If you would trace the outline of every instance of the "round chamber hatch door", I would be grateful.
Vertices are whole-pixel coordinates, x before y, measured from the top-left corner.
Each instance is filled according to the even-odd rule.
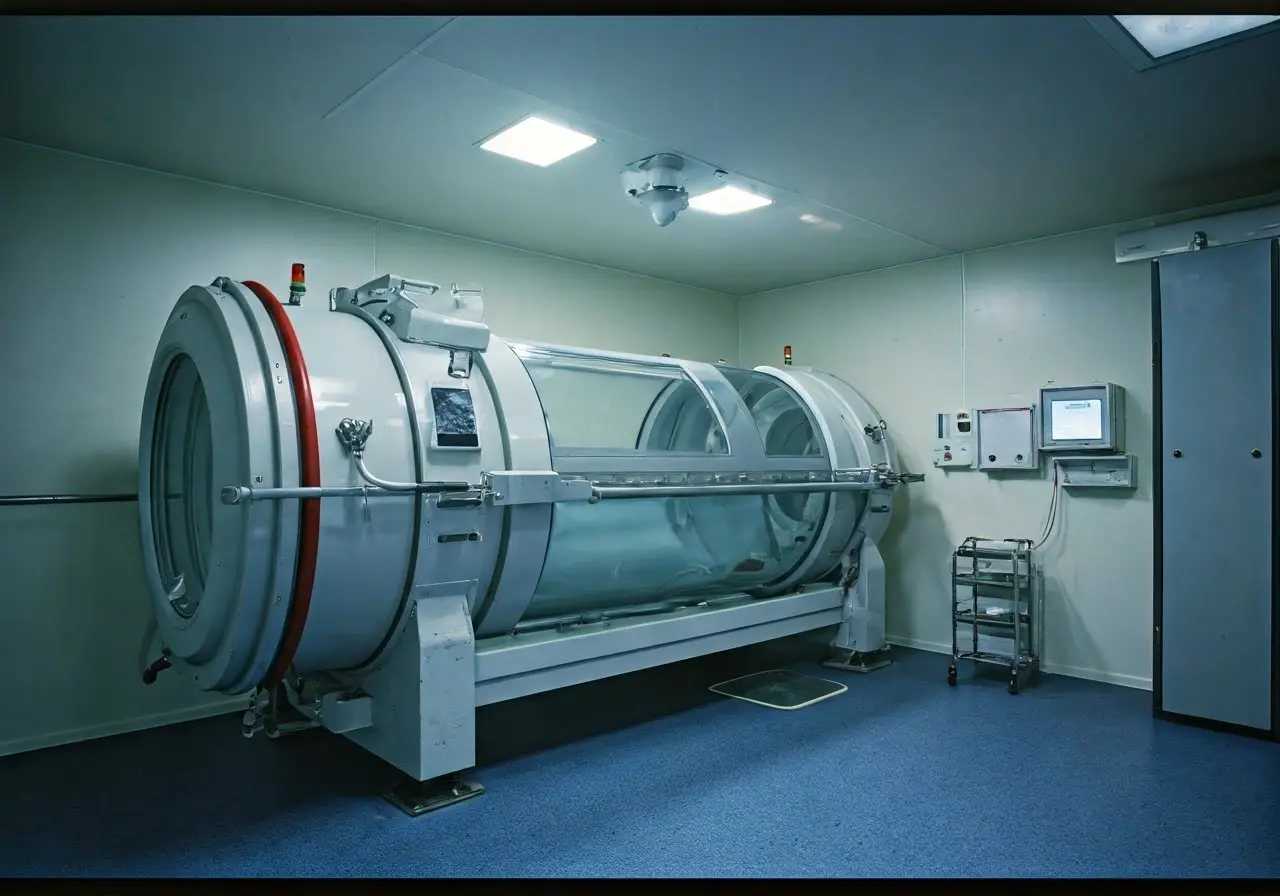
[[[220,489],[229,485],[292,487],[299,485],[295,416],[290,378],[271,373],[286,370],[280,343],[270,319],[258,298],[239,284],[219,280],[220,286],[192,287],[178,300],[159,340],[145,394],[139,449],[139,515],[145,572],[161,639],[174,660],[189,667],[199,687],[231,694],[252,690],[265,676],[280,645],[292,591],[299,525],[298,501],[267,501],[226,505],[220,501]]]

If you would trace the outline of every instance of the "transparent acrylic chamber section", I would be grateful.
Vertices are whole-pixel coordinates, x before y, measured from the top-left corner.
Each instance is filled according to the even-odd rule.
[[[800,481],[829,478],[830,467],[815,425],[801,401],[784,383],[768,375],[744,369],[640,357],[581,353],[547,346],[513,347],[530,374],[542,404],[552,442],[552,464],[558,473],[613,485],[704,484],[764,479]],[[596,504],[561,503],[554,508],[551,539],[542,575],[524,621],[589,614],[730,592],[760,592],[789,575],[807,556],[828,509],[829,495],[803,492],[768,496],[711,496],[600,501]]]
[[[533,380],[546,416],[553,456],[634,456],[637,452],[658,453],[726,454],[728,450],[722,428],[696,384],[678,364],[645,363],[629,359],[572,354],[552,349],[520,347],[516,350]]]
[[[761,372],[719,365],[718,370],[732,385],[751,415],[764,446],[767,457],[821,457],[823,453],[815,423],[794,392],[780,380]]]

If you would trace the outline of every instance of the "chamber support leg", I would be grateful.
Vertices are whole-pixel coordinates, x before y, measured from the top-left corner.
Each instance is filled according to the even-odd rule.
[[[456,773],[475,765],[475,661],[474,638],[465,588],[453,592],[415,600],[410,630],[417,633],[417,696],[414,729],[418,740],[417,775],[409,775],[383,795],[392,803],[414,817],[481,795],[484,787]]]
[[[475,765],[476,658],[468,595],[473,582],[453,582],[422,589],[411,604],[409,616],[384,662],[373,672],[358,681],[360,687],[372,700],[372,724],[343,734],[396,767],[407,777],[383,796],[413,816],[481,794],[483,787],[457,776]]]
[[[885,573],[883,560],[874,541],[865,537],[859,549],[856,579],[849,586],[844,605],[844,618],[830,645],[824,666],[857,672],[871,672],[890,665],[885,638]]]

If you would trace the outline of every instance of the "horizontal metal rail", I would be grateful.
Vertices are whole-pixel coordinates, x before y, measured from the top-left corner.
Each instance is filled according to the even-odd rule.
[[[220,492],[221,503],[228,505],[273,500],[299,500],[344,497],[404,497],[410,494],[450,494],[464,492],[479,491],[481,487],[461,482],[435,482],[417,484],[413,492],[403,489],[391,490],[369,486],[356,486],[257,488],[246,486],[224,486]]]
[[[802,494],[839,492],[872,491],[893,485],[893,480],[874,479],[870,481],[819,481],[797,482],[719,483],[684,485],[594,486],[587,500],[591,503],[607,500],[669,498],[732,495]],[[493,490],[482,485],[462,482],[427,482],[423,483],[396,483],[396,490],[374,486],[355,486],[276,488],[258,488],[247,486],[226,486],[221,491],[221,503],[230,505],[269,500],[318,499],[322,498],[403,496],[407,494],[450,494],[469,493],[479,498],[493,497]]]
[[[750,495],[860,491],[869,491],[884,487],[875,482],[800,482],[776,483],[743,483],[665,486],[599,486],[592,489],[592,501],[604,500],[689,497],[719,495]]]
[[[593,488],[590,501],[631,499],[690,497],[717,495],[749,495],[865,491],[885,487],[881,482],[831,482],[733,483],[663,486],[598,486]],[[398,482],[395,489],[372,486],[337,486],[278,488],[258,488],[247,486],[225,486],[220,491],[221,503],[231,505],[269,500],[299,500],[346,497],[391,497],[409,494],[429,494],[486,493],[483,485],[442,481],[411,484]],[[0,495],[0,507],[11,506],[67,505],[137,502],[137,493],[107,493],[101,494]]]
[[[138,494],[120,493],[113,494],[55,494],[33,495],[12,495],[0,496],[0,506],[68,505],[137,502]]]

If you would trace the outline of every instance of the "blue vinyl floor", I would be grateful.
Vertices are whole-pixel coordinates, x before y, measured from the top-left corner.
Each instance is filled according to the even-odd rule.
[[[0,876],[874,876],[1280,876],[1280,745],[1152,720],[1148,693],[1050,675],[1014,698],[1000,680],[962,671],[960,687],[946,686],[947,657],[896,648],[894,667],[863,677],[814,666],[812,641],[795,640],[716,656],[483,709],[480,714],[480,779],[488,793],[449,809],[412,820],[376,795],[394,776],[387,766],[337,736],[316,732],[277,742],[240,737],[238,717],[228,716],[0,759]],[[778,711],[710,694],[705,687],[730,677],[781,665],[841,680],[849,692],[799,711]]]

